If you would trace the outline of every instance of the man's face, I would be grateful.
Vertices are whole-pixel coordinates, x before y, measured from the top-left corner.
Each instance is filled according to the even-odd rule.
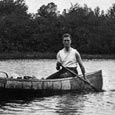
[[[71,38],[69,37],[64,37],[63,40],[64,47],[66,48],[70,47],[71,43]]]

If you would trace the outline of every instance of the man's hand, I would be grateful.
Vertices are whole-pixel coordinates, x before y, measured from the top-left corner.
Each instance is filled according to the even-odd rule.
[[[63,65],[59,62],[57,62],[56,67],[57,70],[59,70],[61,65]]]

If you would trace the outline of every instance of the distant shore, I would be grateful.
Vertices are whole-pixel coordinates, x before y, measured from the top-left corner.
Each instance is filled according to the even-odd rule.
[[[15,59],[56,59],[56,53],[48,53],[50,52],[43,53],[37,52],[29,53],[31,52],[27,53],[29,52],[26,53],[22,52],[24,53],[18,52],[15,52],[11,53],[0,53],[0,60]],[[81,54],[82,59],[115,59],[115,54]]]

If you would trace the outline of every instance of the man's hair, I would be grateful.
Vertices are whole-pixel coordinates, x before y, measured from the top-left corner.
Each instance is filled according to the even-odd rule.
[[[64,33],[62,37],[64,38],[65,37],[70,37],[71,39],[71,35],[68,33],[65,33],[65,35]]]

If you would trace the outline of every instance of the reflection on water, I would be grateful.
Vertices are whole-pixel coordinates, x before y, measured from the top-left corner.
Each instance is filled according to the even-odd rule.
[[[75,92],[61,95],[57,95],[46,97],[41,97],[26,95],[23,97],[15,97],[11,98],[10,96],[0,96],[0,114],[3,115],[53,115],[114,115],[115,111],[115,67],[115,60],[84,60],[84,64],[86,68],[87,72],[89,72],[101,69],[103,70],[103,76],[104,84],[103,89],[107,90],[105,92],[95,93],[79,93],[79,94]],[[0,71],[5,71],[10,74],[15,73],[21,75],[19,76],[28,75],[33,75],[39,78],[44,77],[46,77],[57,70],[53,67],[55,67],[55,64],[56,60],[7,60],[5,61],[0,61]],[[78,67],[78,69],[80,73],[80,69]]]
[[[65,115],[102,115],[114,115],[115,109],[114,111],[115,105],[115,100],[114,102],[115,92],[113,95],[113,92],[100,92],[102,93],[97,93],[79,94],[73,93],[69,94],[59,95],[54,96],[37,98],[38,97],[31,98],[33,97],[24,100],[24,99],[12,100],[8,100],[4,102],[0,103],[1,107],[0,108],[0,113],[3,114],[8,114],[14,115],[12,114],[19,115],[23,115],[21,114],[28,115]]]
[[[85,107],[84,102],[86,99],[87,101],[87,95],[80,94],[72,93],[74,94],[70,93],[72,94],[67,94],[54,96],[48,97],[37,98],[37,97],[32,98],[32,97],[25,100],[23,99],[22,101],[21,99],[15,100],[16,99],[12,100],[8,100],[1,103],[0,102],[1,107],[1,111],[0,112],[6,114],[14,114],[12,113],[19,114],[30,114],[28,115],[35,114],[44,114],[48,115],[49,112],[49,115],[52,114],[56,114],[61,115],[63,113],[64,115],[68,115],[76,113],[83,113],[84,107]]]

